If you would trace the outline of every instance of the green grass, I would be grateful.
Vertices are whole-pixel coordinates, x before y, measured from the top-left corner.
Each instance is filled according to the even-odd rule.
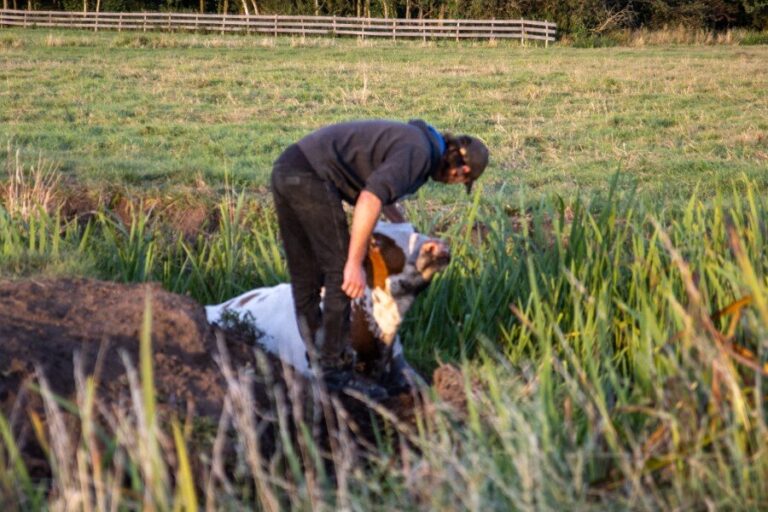
[[[3,79],[2,133],[22,152],[22,163],[59,160],[66,178],[98,188],[123,188],[151,197],[193,192],[198,175],[213,186],[218,215],[214,232],[185,240],[135,202],[128,223],[104,208],[85,226],[40,209],[23,216],[0,206],[0,273],[5,276],[82,275],[125,281],[153,280],[205,303],[217,302],[252,287],[286,279],[271,209],[263,188],[272,158],[303,133],[331,121],[359,117],[425,117],[438,125],[481,135],[492,149],[492,167],[469,199],[435,186],[405,204],[416,226],[451,240],[453,261],[420,298],[408,316],[402,333],[409,359],[426,372],[440,359],[458,363],[467,374],[468,416],[462,422],[444,411],[405,436],[412,446],[394,455],[385,441],[380,454],[344,467],[346,452],[339,455],[336,475],[328,475],[307,435],[293,441],[283,428],[284,444],[276,462],[258,459],[246,388],[234,373],[227,374],[235,444],[243,459],[231,481],[193,482],[207,492],[194,495],[189,466],[209,467],[216,453],[195,449],[177,423],[158,425],[144,412],[137,443],[114,438],[108,458],[88,458],[100,449],[84,439],[82,459],[58,461],[62,470],[49,497],[19,459],[6,420],[0,416],[0,491],[20,504],[61,506],[93,483],[130,480],[131,489],[94,486],[88,500],[167,509],[202,502],[232,509],[259,507],[382,509],[560,510],[689,509],[758,510],[768,506],[765,378],[751,366],[765,365],[768,324],[766,228],[766,101],[765,48],[693,47],[587,49],[379,42],[260,40],[241,37],[56,33],[8,31],[0,44]],[[151,361],[144,357],[134,383],[136,411],[152,410]],[[732,337],[724,339],[731,317],[712,320],[709,315],[750,294]],[[730,343],[754,353],[738,360]],[[479,241],[471,228],[482,225],[487,235]],[[61,439],[50,433],[53,452]]]
[[[619,169],[638,182],[638,192],[652,198],[687,197],[694,184],[703,183],[703,194],[743,174],[765,185],[768,82],[763,64],[768,56],[766,47],[701,46],[601,49],[522,47],[516,44],[371,42],[326,39],[312,40],[161,34],[123,34],[4,30],[4,44],[0,46],[0,141],[8,139],[33,157],[41,152],[74,179],[100,188],[106,181],[140,188],[170,188],[193,183],[197,177],[219,184],[228,171],[237,183],[263,187],[273,160],[286,146],[311,130],[335,121],[372,117],[403,119],[422,116],[439,128],[481,135],[493,150],[488,184],[573,196],[576,191],[605,190],[607,178]],[[432,190],[431,195],[450,197],[454,195]]]

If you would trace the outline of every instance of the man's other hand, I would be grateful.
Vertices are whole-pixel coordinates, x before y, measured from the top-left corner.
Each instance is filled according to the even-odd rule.
[[[363,267],[358,263],[350,261],[347,261],[344,269],[342,289],[352,300],[363,296],[366,284],[366,273]]]
[[[407,221],[403,213],[403,208],[397,203],[385,206],[382,206],[382,212],[388,221],[394,223],[406,223]]]

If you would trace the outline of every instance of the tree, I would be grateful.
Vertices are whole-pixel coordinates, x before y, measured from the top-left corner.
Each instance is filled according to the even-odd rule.
[[[743,0],[742,4],[746,14],[750,16],[752,25],[753,27],[761,30],[768,29],[768,0]]]

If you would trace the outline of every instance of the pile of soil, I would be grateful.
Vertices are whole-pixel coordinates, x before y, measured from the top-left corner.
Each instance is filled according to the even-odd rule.
[[[73,355],[76,351],[82,354],[84,373],[99,375],[101,396],[119,398],[113,394],[126,384],[126,369],[119,355],[124,350],[133,364],[138,364],[139,335],[147,296],[151,299],[152,315],[152,336],[157,393],[171,404],[193,397],[202,414],[215,414],[223,396],[223,386],[211,355],[215,342],[201,307],[191,299],[166,292],[155,285],[124,285],[107,282],[62,279],[56,280],[11,282],[0,284],[0,371],[5,376],[0,383],[0,402],[5,412],[15,399],[23,381],[34,374],[35,366],[39,366],[55,392],[65,397],[71,397],[75,390]],[[96,369],[100,349],[104,352]]]
[[[167,292],[155,284],[124,284],[82,279],[52,279],[0,282],[0,412],[10,421],[23,453],[33,454],[35,444],[28,418],[31,408],[42,414],[43,409],[39,394],[26,384],[35,382],[37,368],[43,373],[55,394],[73,401],[76,393],[74,354],[80,353],[84,375],[95,375],[98,400],[112,408],[129,402],[129,388],[123,354],[137,367],[139,359],[139,339],[147,298],[151,299],[153,365],[158,404],[161,415],[171,411],[182,415],[188,412],[217,421],[226,395],[226,383],[217,361],[217,332],[207,323],[203,307],[190,298]],[[224,339],[229,358],[236,367],[250,366],[258,374],[260,366],[251,341],[243,333],[222,331],[218,335]],[[389,399],[386,404],[398,417],[407,421],[414,416],[414,401],[410,394]],[[360,427],[370,426],[371,413],[364,404],[350,398],[343,401],[352,418],[362,419]],[[253,395],[257,403],[269,406],[271,398],[269,390],[257,377]],[[266,357],[271,373],[281,378],[282,366],[277,359]]]

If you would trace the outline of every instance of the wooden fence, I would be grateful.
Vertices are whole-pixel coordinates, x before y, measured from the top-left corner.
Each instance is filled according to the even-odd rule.
[[[320,16],[234,15],[144,12],[139,13],[36,11],[0,9],[0,27],[54,27],[99,30],[180,31],[239,32],[270,35],[333,36],[384,37],[393,39],[404,38],[441,39],[516,39],[523,41],[544,41],[545,45],[555,40],[556,24],[549,22],[520,20],[400,19],[338,17]]]

